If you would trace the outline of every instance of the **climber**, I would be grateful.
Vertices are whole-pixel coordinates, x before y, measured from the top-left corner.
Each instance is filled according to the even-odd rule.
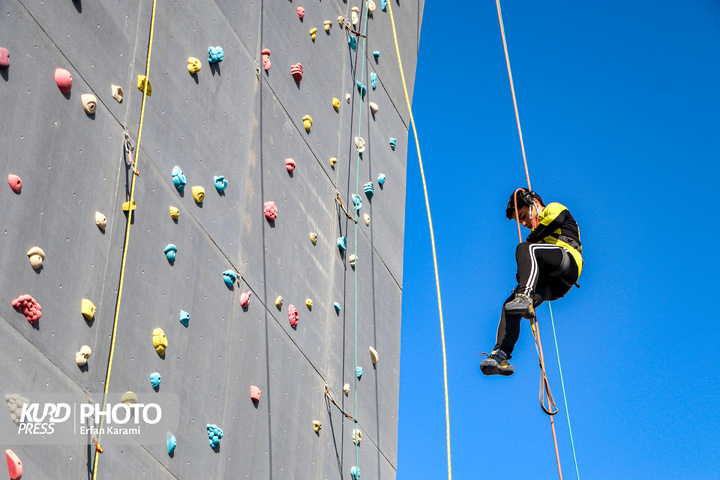
[[[554,202],[546,206],[538,194],[529,190],[521,188],[512,193],[506,209],[507,219],[515,219],[531,230],[524,243],[520,243],[516,248],[517,274],[517,285],[503,306],[497,332],[497,341],[492,353],[479,365],[484,375],[498,374],[508,376],[514,374],[514,367],[508,362],[519,336],[522,318],[532,319],[535,315],[535,308],[545,301],[551,301],[564,297],[578,280],[583,267],[582,250],[578,225],[566,207]]]

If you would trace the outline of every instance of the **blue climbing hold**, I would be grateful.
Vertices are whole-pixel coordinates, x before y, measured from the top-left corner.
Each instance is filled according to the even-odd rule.
[[[386,11],[388,0],[381,0],[381,7],[382,11]]]
[[[227,188],[228,184],[227,180],[222,176],[215,176],[214,178],[215,188],[217,189],[218,193],[222,193]]]
[[[168,455],[172,455],[176,449],[177,443],[176,437],[171,433],[167,431],[167,447]]]
[[[180,323],[187,327],[189,326],[190,314],[184,310],[180,310]]]
[[[173,244],[169,244],[165,247],[164,252],[168,261],[172,263],[173,262],[175,261],[177,251],[177,247]]]
[[[352,196],[352,200],[356,211],[361,209],[362,207],[362,201],[361,197],[357,194],[353,194]]]
[[[380,186],[383,186],[386,180],[386,176],[384,173],[380,173],[377,179],[378,182]]]
[[[350,35],[348,38],[348,43],[352,49],[352,50],[356,51],[357,45],[357,40],[355,36],[354,35]]]
[[[377,86],[377,82],[378,78],[376,73],[372,71],[370,75],[371,85],[374,91],[375,90]]]
[[[153,389],[157,390],[159,388],[161,381],[161,375],[157,372],[155,372],[150,375],[150,379],[151,383]]]
[[[371,199],[374,194],[374,184],[371,182],[367,182],[369,183],[364,184],[364,190],[367,197]]]
[[[341,310],[341,306],[339,302],[334,302],[334,307],[337,313],[339,313]]]
[[[224,52],[223,48],[219,46],[215,47],[210,46],[208,51],[209,53],[209,63],[218,63],[224,60]]]
[[[397,141],[395,138],[390,138],[389,141],[389,143],[393,151],[395,150]]]
[[[379,51],[375,51],[374,50],[373,55],[376,61],[377,62],[380,56],[381,52]]]
[[[366,86],[363,85],[360,81],[356,81],[356,84],[359,92],[361,96],[361,99],[365,99],[364,98],[367,92]]]
[[[214,448],[219,445],[219,441],[223,438],[223,430],[216,425],[212,424],[207,424],[206,427],[208,432],[208,436],[210,445]]]
[[[175,166],[172,171],[172,175],[173,183],[178,191],[181,192],[184,190],[186,183],[186,178],[182,170],[179,166]]]
[[[357,466],[353,466],[351,469],[351,476],[352,480],[359,480],[360,478],[360,470]]]
[[[232,270],[227,270],[223,272],[223,279],[226,284],[229,288],[232,288],[235,283],[237,279],[237,274]]]
[[[356,377],[359,379],[361,379],[363,372],[363,371],[362,367],[358,366],[356,368]]]
[[[340,250],[345,251],[347,247],[347,240],[345,236],[341,237],[340,236],[337,240],[337,244]]]

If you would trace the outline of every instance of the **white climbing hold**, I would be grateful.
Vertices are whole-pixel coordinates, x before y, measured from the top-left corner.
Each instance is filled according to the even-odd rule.
[[[32,247],[27,253],[28,258],[29,256],[30,263],[33,269],[37,269],[41,267],[43,262],[45,258],[45,254],[43,250],[39,247]]]
[[[360,11],[359,7],[352,7],[351,12],[351,14],[352,24],[356,26],[359,21],[359,17],[358,16]]]
[[[365,150],[365,140],[361,137],[357,137],[356,135],[355,140],[355,142],[357,149],[359,153],[363,153]]]
[[[350,389],[351,388],[349,383],[345,383],[343,387],[343,391],[346,396],[349,395]]]
[[[369,348],[372,364],[373,362],[373,365],[377,364],[379,360],[379,354],[376,349],[374,349],[371,345]]]
[[[90,347],[84,344],[76,354],[76,362],[78,366],[84,366],[91,355],[92,351]]]
[[[346,93],[346,102],[349,103],[350,103],[351,99],[351,95],[350,93]]]
[[[124,95],[124,92],[121,86],[116,85],[112,84],[114,85],[111,85],[113,98],[119,103],[121,103]]]
[[[369,106],[372,114],[375,115],[377,114],[379,109],[378,105],[374,102],[369,102]]]
[[[364,215],[364,220],[367,226],[369,226],[370,222],[370,215],[366,213]]]
[[[362,434],[360,430],[356,428],[355,428],[352,433],[352,437],[354,445],[360,445],[360,444],[362,440]]]
[[[95,216],[96,225],[103,231],[106,229],[107,223],[107,219],[105,215],[100,212],[96,211]]]

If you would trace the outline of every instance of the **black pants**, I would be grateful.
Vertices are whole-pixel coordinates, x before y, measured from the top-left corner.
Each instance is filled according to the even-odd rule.
[[[535,308],[545,301],[551,301],[565,296],[572,287],[572,284],[578,280],[578,267],[572,256],[565,260],[567,268],[562,272],[563,256],[569,256],[568,252],[561,247],[547,244],[540,244],[520,243],[516,251],[516,258],[518,267],[517,278],[518,285],[505,303],[511,301],[516,293],[522,293],[532,297]],[[509,358],[519,337],[522,316],[517,314],[506,314],[503,304],[500,321],[498,328],[495,349],[502,349]]]

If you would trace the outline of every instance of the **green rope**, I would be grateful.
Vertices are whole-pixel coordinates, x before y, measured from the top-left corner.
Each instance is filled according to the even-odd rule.
[[[577,479],[580,480],[578,465],[572,432],[567,399],[565,389],[564,382],[560,360],[557,338],[556,337],[552,308],[550,302],[548,302],[555,346],[559,369],[564,402],[567,419],[575,467]]]

